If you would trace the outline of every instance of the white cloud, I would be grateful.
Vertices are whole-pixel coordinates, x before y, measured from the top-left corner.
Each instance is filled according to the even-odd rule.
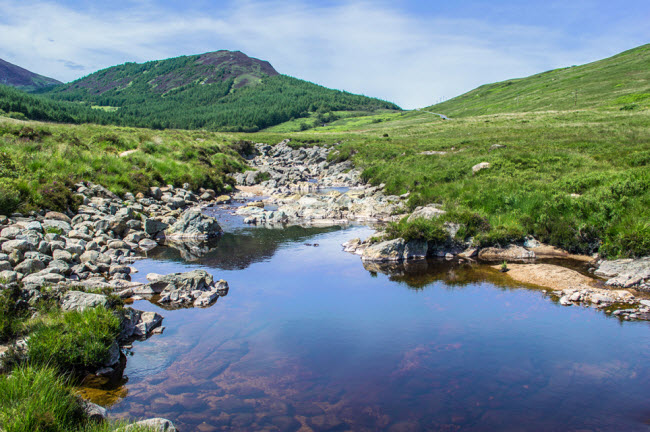
[[[144,61],[222,49],[238,49],[252,56],[271,61],[278,71],[327,86],[388,99],[406,108],[420,107],[434,103],[441,97],[452,97],[484,83],[530,74],[555,67],[590,61],[629,47],[633,36],[615,39],[606,46],[585,42],[569,49],[562,39],[568,37],[560,31],[528,26],[493,26],[488,22],[439,17],[434,19],[414,17],[383,3],[353,1],[329,7],[312,6],[300,1],[282,2],[239,1],[228,7],[216,7],[201,13],[194,11],[180,14],[146,1],[122,11],[74,10],[47,0],[0,0],[0,57],[39,73],[68,81],[102,68],[127,61]]]

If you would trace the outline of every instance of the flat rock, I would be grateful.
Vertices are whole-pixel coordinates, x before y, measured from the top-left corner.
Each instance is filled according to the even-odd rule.
[[[69,311],[73,310],[82,311],[88,308],[91,308],[99,306],[106,306],[107,302],[106,296],[99,294],[95,294],[78,291],[67,291],[61,301],[61,306],[62,310]]]
[[[485,248],[480,250],[478,254],[478,259],[485,261],[521,261],[530,260],[535,258],[535,253],[526,249],[523,247],[515,245],[510,245],[506,248]]]

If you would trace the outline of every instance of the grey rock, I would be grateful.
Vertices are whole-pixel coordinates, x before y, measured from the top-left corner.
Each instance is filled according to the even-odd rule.
[[[163,317],[155,312],[142,312],[139,317],[138,321],[134,329],[133,335],[141,337],[145,337],[149,335],[151,331],[162,323]]]
[[[535,258],[535,253],[517,245],[510,245],[506,248],[487,248],[481,249],[478,255],[478,259],[485,261],[523,261],[530,260]]]
[[[82,399],[82,406],[85,413],[89,420],[96,422],[101,422],[107,418],[107,410],[100,406],[91,402]]]
[[[119,362],[121,354],[121,351],[117,342],[118,341],[113,341],[109,349],[109,357],[107,361],[105,362],[104,366],[110,367],[115,365]]]
[[[12,266],[9,261],[0,261],[0,272],[5,271],[10,271],[12,270]]]
[[[18,273],[14,271],[8,270],[2,270],[4,271],[0,271],[0,281],[4,281],[6,283],[11,283],[16,282],[19,280]]]
[[[55,250],[52,255],[54,259],[54,260],[58,260],[63,261],[68,263],[73,261],[73,255],[69,252],[66,250]]]
[[[472,167],[472,173],[475,174],[482,170],[488,169],[491,167],[490,163],[486,162],[482,162]]]
[[[159,432],[177,432],[177,430],[172,422],[166,419],[162,418],[152,418],[154,419],[143,420],[127,426],[122,429],[125,431],[127,431],[138,428],[147,428],[152,431]]]
[[[39,272],[46,267],[42,261],[30,259],[27,259],[22,262],[14,267],[14,271],[27,275]]]
[[[367,261],[398,261],[403,259],[405,243],[403,239],[399,238],[392,240],[386,241],[371,245],[365,249],[362,255],[362,260]]]
[[[32,244],[28,241],[24,239],[18,239],[16,240],[10,240],[2,243],[2,251],[8,254],[10,254],[14,251],[24,252],[32,250],[34,248]]]
[[[64,234],[68,234],[72,229],[70,223],[64,221],[53,219],[45,219],[41,224],[43,228],[46,232],[48,228],[55,228],[60,230]]]
[[[418,207],[414,210],[407,220],[409,222],[413,221],[420,218],[425,219],[436,219],[447,212],[443,211],[438,206],[434,205],[428,205],[430,206]]]
[[[221,228],[215,218],[203,214],[198,210],[188,210],[181,216],[177,222],[168,228],[165,232],[166,238],[208,238],[217,236],[221,232]]]
[[[165,231],[169,226],[168,224],[158,220],[150,218],[145,218],[143,222],[143,228],[145,233],[150,236],[153,237]]]
[[[611,261],[603,261],[595,272],[597,276],[608,278],[607,285],[627,288],[643,284],[650,279],[650,256],[638,259],[626,259]]]
[[[107,297],[101,294],[95,294],[78,291],[68,291],[61,300],[61,309],[67,311],[73,310],[82,311],[88,308],[93,308],[99,306],[107,306]]]
[[[45,271],[41,271],[24,277],[21,282],[25,285],[31,285],[40,287],[46,285],[56,284],[57,283],[62,282],[66,279],[62,275],[55,273],[50,273]]]

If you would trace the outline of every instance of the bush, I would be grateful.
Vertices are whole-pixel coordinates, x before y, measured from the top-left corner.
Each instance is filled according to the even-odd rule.
[[[71,189],[72,185],[70,182],[54,180],[50,183],[42,185],[38,190],[40,197],[38,204],[41,208],[57,211],[64,212],[69,209],[75,211],[81,203],[80,197],[74,195]]]
[[[389,238],[402,238],[406,241],[417,240],[423,240],[439,244],[445,243],[448,239],[448,234],[444,227],[443,222],[439,219],[431,219],[418,218],[409,222],[406,217],[397,223],[390,223],[387,227],[387,233]]]
[[[118,335],[120,324],[119,319],[110,311],[102,307],[98,307],[85,310],[81,312],[74,311],[61,314],[50,314],[50,321],[46,320],[35,328],[28,342],[28,358],[35,364],[47,364],[58,368],[63,371],[90,369],[101,366],[108,360],[110,347]]]
[[[17,210],[21,203],[21,194],[17,186],[15,181],[3,178],[0,178],[0,214],[9,215]]]

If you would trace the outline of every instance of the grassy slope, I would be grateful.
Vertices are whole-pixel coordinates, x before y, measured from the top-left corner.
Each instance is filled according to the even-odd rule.
[[[341,142],[341,154],[355,153],[353,160],[364,169],[364,176],[374,184],[385,183],[389,193],[399,194],[411,191],[410,206],[438,202],[453,210],[475,212],[487,218],[492,229],[480,235],[479,242],[501,243],[530,234],[573,251],[589,253],[598,250],[610,256],[650,254],[650,126],[650,111],[588,110],[581,111],[505,114],[444,121],[425,113],[401,113],[379,123],[372,123],[372,117],[365,117],[363,125],[320,128],[310,131],[287,134],[258,133],[253,140],[273,143],[289,136],[299,140],[330,144]],[[472,175],[472,165],[488,161],[493,168]],[[447,151],[445,155],[424,156],[419,153],[428,150]],[[492,144],[501,144],[507,147],[490,152]]]
[[[606,109],[613,108],[641,109],[650,105],[650,43],[609,58],[584,65],[553,70],[529,77],[485,85],[448,101],[427,108],[427,110],[443,113],[451,117],[470,116],[510,112],[521,112],[580,109],[601,107]]]
[[[99,183],[118,193],[143,191],[150,186],[172,184],[178,186],[188,182],[194,190],[201,187],[225,190],[229,188],[225,174],[243,169],[243,161],[235,149],[240,138],[233,135],[213,133],[201,131],[155,130],[92,125],[61,125],[21,121],[0,117],[0,212],[5,214],[21,207],[40,206],[54,208],[61,197],[56,194],[63,192],[52,185],[54,181],[59,185],[84,179]],[[123,158],[118,155],[128,150],[139,150]]]

